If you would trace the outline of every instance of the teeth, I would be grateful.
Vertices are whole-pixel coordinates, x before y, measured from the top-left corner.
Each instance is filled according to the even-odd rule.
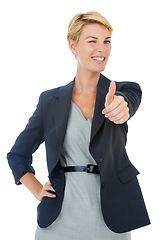
[[[104,57],[94,57],[93,60],[102,61],[104,61]]]

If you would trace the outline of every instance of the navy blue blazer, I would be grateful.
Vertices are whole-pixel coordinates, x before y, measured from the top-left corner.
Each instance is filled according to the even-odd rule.
[[[99,167],[100,171],[100,179],[101,183],[100,188],[102,213],[106,225],[114,232],[120,233],[125,232],[150,224],[150,222],[142,194],[137,178],[139,172],[132,164],[129,159],[125,149],[126,143],[126,137],[128,129],[127,122],[117,125],[107,119],[101,112],[104,107],[105,98],[109,88],[110,80],[104,77],[101,73],[97,88],[97,93],[94,113],[91,131],[89,150]],[[25,173],[30,172],[35,173],[32,164],[32,155],[37,149],[42,142],[45,142],[47,157],[47,163],[50,181],[56,192],[57,198],[52,198],[44,197],[38,207],[38,223],[40,227],[44,228],[53,223],[58,216],[61,210],[63,201],[65,185],[65,175],[59,160],[62,151],[63,145],[71,103],[74,80],[67,85],[41,93],[41,95],[36,109],[33,115],[30,119],[24,131],[20,134],[11,150],[7,155],[9,164],[12,170],[16,184],[20,184],[19,180]],[[128,103],[130,118],[134,115],[141,101],[141,90],[138,84],[131,82],[116,82],[116,94],[123,96]]]

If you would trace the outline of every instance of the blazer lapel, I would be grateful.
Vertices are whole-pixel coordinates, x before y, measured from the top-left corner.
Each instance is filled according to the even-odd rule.
[[[56,133],[60,146],[60,150],[63,146],[63,144],[67,126],[70,108],[72,97],[73,88],[74,84],[74,80],[67,85],[59,89],[55,95],[54,94],[54,99],[52,100],[53,108],[53,120],[55,125]],[[101,74],[100,73],[100,77],[97,88],[97,93],[95,107],[92,125],[90,143],[96,135],[98,131],[103,123],[105,119],[107,120],[103,114],[101,113],[104,107],[105,98],[109,88],[110,80],[105,77]]]
[[[97,133],[103,123],[105,119],[107,120],[103,114],[102,115],[102,111],[104,108],[105,98],[107,93],[108,93],[109,86],[110,84],[110,80],[105,77],[101,74],[100,73],[100,77],[97,88],[97,94],[96,98],[95,109],[93,119],[91,131],[91,137],[90,142],[91,142]]]
[[[74,84],[74,80],[67,85],[61,88],[57,93],[56,99],[54,99],[52,103],[53,105],[53,118],[57,135],[57,137],[61,146],[63,146],[63,143],[66,131],[68,121],[69,113],[72,97],[72,93]]]

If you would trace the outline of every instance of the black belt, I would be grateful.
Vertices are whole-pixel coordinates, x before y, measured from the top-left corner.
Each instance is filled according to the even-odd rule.
[[[63,167],[65,173],[66,172],[83,172],[92,173],[99,174],[99,169],[97,165],[93,165],[89,164],[86,166],[73,166]]]

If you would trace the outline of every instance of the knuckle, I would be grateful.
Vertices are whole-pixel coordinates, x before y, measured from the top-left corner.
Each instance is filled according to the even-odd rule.
[[[106,108],[106,112],[111,112],[111,110],[112,110],[110,106],[107,106]]]
[[[108,114],[107,112],[106,117],[111,118],[111,114],[109,112]]]
[[[119,96],[119,99],[122,101],[124,101],[124,97],[123,96]]]
[[[117,101],[122,102],[124,101],[124,97],[122,96],[116,96]]]
[[[117,115],[117,111],[115,110],[113,110],[111,114],[111,117],[115,117]]]
[[[44,196],[49,197],[50,195],[47,191]]]
[[[122,103],[122,105],[125,107],[123,108],[127,108],[127,104],[128,105],[126,101],[124,100]]]
[[[126,106],[128,106],[128,102],[125,101]]]
[[[125,121],[125,119],[120,119],[119,122],[121,124],[123,124]]]
[[[119,116],[115,116],[113,119],[113,121],[118,121],[119,120]]]
[[[128,105],[127,101],[126,103],[125,101],[125,108],[129,110]]]
[[[127,117],[126,121],[127,120],[130,118],[130,114],[128,112]]]
[[[114,123],[116,124],[122,124],[121,120],[119,120]]]

